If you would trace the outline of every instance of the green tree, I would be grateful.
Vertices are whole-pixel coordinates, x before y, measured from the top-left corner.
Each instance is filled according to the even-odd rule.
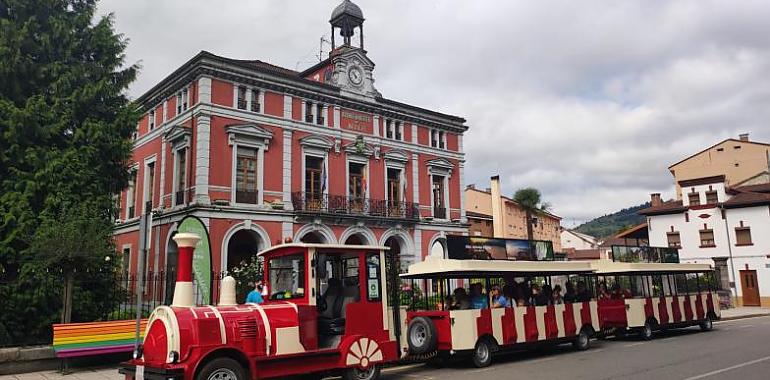
[[[14,293],[28,305],[5,302],[0,314],[22,312],[31,306],[48,307],[55,289],[37,289],[30,274],[60,269],[56,260],[50,260],[39,250],[32,250],[36,238],[46,237],[40,227],[55,229],[57,220],[76,214],[109,226],[115,210],[114,196],[127,185],[127,167],[131,150],[130,138],[138,120],[137,112],[126,97],[126,88],[135,79],[138,67],[124,64],[125,39],[114,31],[111,16],[95,18],[96,0],[0,0],[0,267],[3,271],[3,291]],[[75,292],[75,301],[89,295]],[[44,318],[36,313],[28,314],[31,319]],[[93,255],[103,255],[101,250]]]
[[[526,222],[528,240],[534,240],[532,227],[533,221],[533,216],[541,214],[541,213],[550,209],[550,204],[542,201],[540,192],[537,188],[527,187],[516,191],[514,195],[513,200],[523,208],[526,214]]]

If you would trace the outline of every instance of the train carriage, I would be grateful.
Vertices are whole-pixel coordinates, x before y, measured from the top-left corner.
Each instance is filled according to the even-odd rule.
[[[437,354],[442,356],[469,354],[477,367],[484,367],[491,363],[493,353],[497,351],[551,343],[571,343],[579,350],[588,349],[590,339],[600,328],[600,323],[597,302],[588,295],[581,301],[546,305],[513,305],[495,308],[489,290],[495,288],[538,281],[544,285],[564,284],[572,277],[577,283],[588,284],[593,269],[590,263],[584,262],[475,260],[460,260],[428,257],[423,262],[411,265],[406,273],[401,275],[406,292],[413,295],[406,302],[409,310],[406,314],[407,330],[405,335],[410,354]],[[450,290],[471,287],[476,283],[485,291],[481,296],[486,298],[485,307],[452,310],[447,301]],[[591,289],[585,289],[587,295]]]
[[[654,330],[693,326],[700,326],[702,330],[711,330],[713,321],[721,317],[717,293],[717,286],[712,268],[706,264],[664,263],[628,263],[603,260],[592,263],[595,270],[596,286],[598,290],[598,304],[600,321],[604,331],[614,331],[621,336],[630,332],[637,333],[645,339],[652,339]]]

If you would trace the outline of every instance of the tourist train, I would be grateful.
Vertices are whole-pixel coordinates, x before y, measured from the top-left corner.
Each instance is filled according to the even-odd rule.
[[[398,266],[386,247],[292,243],[276,246],[259,253],[264,263],[264,280],[269,290],[263,304],[237,304],[234,278],[223,278],[218,306],[194,306],[191,257],[200,237],[187,233],[177,233],[174,238],[179,247],[179,267],[172,305],[157,307],[150,316],[142,346],[120,370],[128,379],[257,379],[299,375],[318,377],[335,373],[346,379],[377,379],[383,366],[405,360],[440,360],[450,358],[467,358],[478,368],[491,364],[495,352],[546,344],[570,343],[578,350],[588,349],[591,337],[637,333],[650,340],[654,330],[695,325],[709,331],[720,315],[709,265],[459,259],[430,257],[409,267],[407,272],[398,276]]]

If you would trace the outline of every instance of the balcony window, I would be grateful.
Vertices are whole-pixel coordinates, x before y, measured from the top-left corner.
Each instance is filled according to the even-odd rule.
[[[322,195],[325,190],[325,183],[326,181],[324,167],[324,161],[322,157],[306,156],[305,161],[305,190],[308,200],[319,201],[322,199]]]
[[[401,133],[402,123],[400,122],[396,122],[394,128],[395,140],[401,141],[402,139],[402,131]]]
[[[321,125],[325,125],[325,119],[323,114],[324,106],[321,104],[317,104],[316,107],[316,124]]]
[[[718,196],[717,191],[713,190],[705,192],[706,198],[706,204],[717,204],[718,202]]]
[[[187,148],[183,148],[176,151],[175,176],[176,176],[175,187],[174,205],[180,205],[187,203],[186,196],[185,197],[186,192],[187,156]]]
[[[443,131],[439,131],[441,132],[438,132],[438,147],[441,149],[445,149],[445,134]]]
[[[149,162],[145,165],[145,169],[144,196],[145,194],[144,200],[145,206],[152,210],[154,203],[154,190],[155,168],[155,162]]]
[[[431,143],[431,147],[437,147],[438,145],[438,134],[436,130],[431,130],[431,139],[430,137]]]
[[[260,91],[257,89],[252,89],[251,92],[251,106],[250,108],[252,112],[254,112],[259,113],[261,109],[260,98]]]
[[[129,180],[127,192],[126,197],[126,204],[127,210],[126,215],[126,219],[131,219],[135,217],[136,186],[137,172],[136,170],[132,170],[129,174]]]
[[[305,105],[305,122],[310,123],[314,122],[313,121],[313,116],[312,112],[313,110],[313,106],[312,102],[306,102]]]
[[[393,138],[393,132],[392,121],[387,119],[385,127],[386,131],[386,138],[389,139]]]
[[[239,86],[237,92],[237,108],[242,110],[246,110],[247,108],[247,102],[246,98],[247,90],[245,86]]]
[[[360,163],[349,163],[349,179],[348,179],[350,206],[353,211],[362,211],[363,209],[364,200],[366,197],[366,186],[365,165]]]
[[[692,206],[696,206],[700,205],[700,196],[698,192],[692,192],[688,194],[689,205]]]
[[[149,112],[148,119],[148,130],[151,131],[155,128],[155,111],[153,110]]]
[[[667,234],[668,246],[672,248],[677,248],[677,249],[681,248],[681,242],[680,233],[678,232],[668,232]]]
[[[257,149],[246,147],[238,147],[236,161],[236,203],[251,204],[257,204],[258,195],[257,180]]]
[[[715,243],[713,231],[712,229],[704,229],[699,231],[700,237],[700,247],[703,248],[708,248],[715,247]]]
[[[750,227],[735,227],[736,237],[736,246],[749,246],[753,244],[752,242],[751,233]]]
[[[437,219],[446,219],[446,203],[444,186],[445,178],[444,176],[437,175],[433,175],[432,178],[433,209],[433,217]]]

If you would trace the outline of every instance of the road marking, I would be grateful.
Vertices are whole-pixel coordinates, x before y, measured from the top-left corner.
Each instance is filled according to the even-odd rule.
[[[761,358],[739,364],[721,369],[713,371],[685,379],[686,380],[696,380],[726,372],[732,370],[770,360],[770,355],[765,357]]]
[[[424,366],[424,363],[417,363],[415,364],[399,366],[383,369],[381,372],[385,373],[396,372],[404,371],[412,369],[419,367]]]
[[[747,328],[754,327],[754,325],[742,325],[740,326],[736,327],[738,328]]]
[[[638,343],[627,344],[622,347],[624,347],[628,348],[629,347],[633,347],[641,345],[646,344],[646,342],[636,342]]]

